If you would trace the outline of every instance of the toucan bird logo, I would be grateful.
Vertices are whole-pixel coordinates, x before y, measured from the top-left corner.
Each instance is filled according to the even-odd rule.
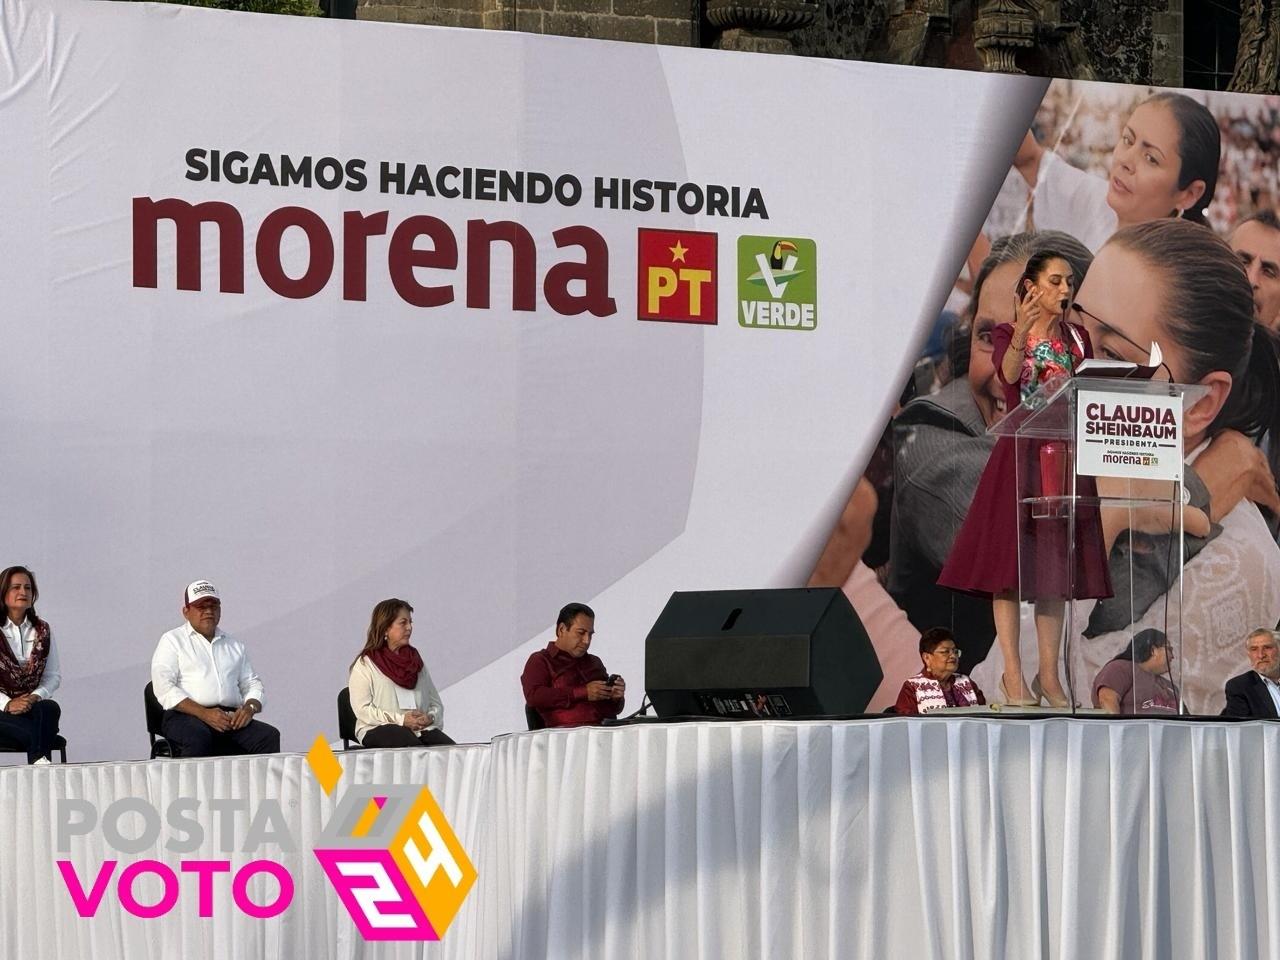
[[[737,318],[740,326],[757,329],[812,331],[817,325],[817,283],[818,267],[817,248],[814,240],[795,236],[781,237],[744,235],[738,238],[737,248],[738,286]]]
[[[747,282],[757,286],[767,287],[770,297],[777,299],[785,294],[788,282],[805,272],[796,268],[799,262],[797,246],[789,240],[778,240],[774,244],[771,252],[767,258],[764,253],[756,254],[755,261],[759,269],[746,278]]]
[[[769,264],[772,270],[779,270],[783,268],[784,264],[784,257],[789,250],[793,255],[797,248],[794,244],[786,240],[779,240],[775,244],[771,253]],[[793,262],[796,258],[792,257]]]

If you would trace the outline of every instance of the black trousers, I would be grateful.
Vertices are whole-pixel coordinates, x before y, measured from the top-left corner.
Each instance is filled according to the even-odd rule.
[[[384,724],[367,731],[362,741],[364,746],[378,748],[454,745],[455,741],[439,730],[425,730],[417,734],[402,725],[394,724]]]
[[[58,734],[60,714],[60,706],[53,700],[41,700],[23,714],[0,713],[0,743],[26,751],[28,763],[34,763],[38,758],[50,756],[54,739]]]
[[[280,752],[280,733],[273,726],[254,719],[241,729],[218,733],[197,717],[175,710],[166,710],[162,716],[161,733],[173,747],[175,756],[189,757],[220,756],[275,753]]]

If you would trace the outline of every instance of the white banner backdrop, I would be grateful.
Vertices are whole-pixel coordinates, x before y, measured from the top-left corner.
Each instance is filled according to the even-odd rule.
[[[157,637],[178,622],[182,586],[201,576],[224,594],[223,628],[245,640],[266,685],[266,716],[294,749],[335,724],[332,706],[377,600],[399,595],[417,606],[417,643],[444,693],[450,735],[472,741],[524,726],[518,680],[527,653],[546,642],[557,609],[571,599],[597,606],[597,652],[641,694],[643,637],[672,590],[801,583],[862,465],[1046,87],[1043,80],[479,32],[240,15],[165,6],[12,0],[0,6],[0,164],[3,320],[6,523],[0,562],[32,565],[64,664],[63,723],[75,759],[142,755],[142,690]],[[789,238],[818,262],[812,331],[740,326],[740,237]],[[448,198],[469,179],[474,198],[523,172],[582,186],[578,203]],[[658,312],[687,308],[695,285],[719,314],[715,325],[637,319],[671,276],[653,268],[673,267],[677,292]],[[714,286],[678,270],[708,270],[706,250],[660,234],[645,249],[640,230],[709,232]],[[669,211],[636,209],[640,181],[670,182]],[[312,186],[271,183],[300,174],[310,157]],[[185,233],[164,216],[193,217]],[[190,204],[211,218],[197,230]]]

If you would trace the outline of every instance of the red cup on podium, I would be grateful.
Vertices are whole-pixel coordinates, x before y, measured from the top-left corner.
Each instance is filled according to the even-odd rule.
[[[1067,449],[1066,443],[1051,441],[1043,444],[1039,451],[1039,461],[1041,481],[1041,495],[1046,498],[1055,498],[1062,497],[1066,491]]]

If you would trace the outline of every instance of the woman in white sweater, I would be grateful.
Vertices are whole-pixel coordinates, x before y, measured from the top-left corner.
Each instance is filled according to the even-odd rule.
[[[365,645],[351,667],[349,677],[349,693],[356,720],[355,736],[364,746],[371,747],[434,746],[455,743],[443,731],[443,704],[420,654],[410,643],[413,626],[411,606],[403,600],[392,598],[380,602],[374,607]]]
[[[1156,219],[1179,218],[1206,225],[1205,211],[1215,196],[1221,153],[1221,136],[1216,118],[1205,106],[1185,95],[1164,90],[1136,107],[1120,129],[1105,178],[1076,168],[1051,150],[1044,149],[1029,132],[1015,157],[1014,166],[1032,190],[1031,214],[1038,230],[1063,230],[1096,252],[1119,229]]]

